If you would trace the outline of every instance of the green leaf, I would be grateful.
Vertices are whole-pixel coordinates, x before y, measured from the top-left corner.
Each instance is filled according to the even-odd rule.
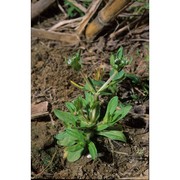
[[[90,109],[93,109],[99,105],[99,101],[95,101],[94,98],[94,97],[91,93],[85,92],[85,97],[86,101],[89,106]]]
[[[68,109],[71,113],[74,113],[76,110],[76,108],[73,103],[69,102],[66,102],[65,104]]]
[[[91,80],[94,85],[94,86],[101,87],[105,82],[104,81],[91,79]]]
[[[122,119],[128,114],[132,107],[133,106],[128,105],[124,107],[120,107],[122,108],[120,110],[116,110],[112,119],[114,123],[115,122],[116,122]]]
[[[66,132],[60,132],[59,134],[55,135],[55,138],[58,140],[60,140],[64,138],[66,134]]]
[[[140,78],[137,76],[133,74],[128,73],[127,75],[126,73],[126,77],[130,79],[132,82],[132,83],[136,84],[140,83]]]
[[[96,93],[96,89],[94,84],[91,78],[87,77],[88,83],[89,85],[90,83],[89,87],[90,85]]]
[[[110,92],[101,91],[100,94],[100,95],[104,95],[109,96],[107,95],[112,95],[112,93]]]
[[[118,73],[113,79],[113,81],[120,80],[122,77],[123,79],[123,77],[125,74],[126,73],[122,70],[119,72]]]
[[[86,99],[82,98],[82,103],[84,108],[88,108],[86,107],[88,104],[88,103]]]
[[[68,58],[67,63],[69,65],[75,70],[78,71],[81,69],[82,64],[81,63],[80,56],[80,52],[78,52],[72,57]],[[71,13],[70,11],[69,13]]]
[[[94,125],[94,123],[88,122],[81,120],[80,123],[80,127],[81,129],[85,129],[92,128]]]
[[[64,3],[66,7],[68,16],[70,17],[74,17],[79,13],[80,16],[83,16],[84,12],[80,11],[82,10],[78,8],[79,7],[73,6],[75,5],[67,0],[64,0]]]
[[[55,136],[55,137],[58,141],[57,142],[58,145],[63,146],[71,146],[75,144],[76,140],[77,139],[73,137],[68,135],[67,132],[60,132],[60,133]]]
[[[92,102],[93,100],[93,95],[91,93],[87,92],[85,92],[85,98],[87,102]]]
[[[113,68],[114,64],[115,56],[112,54],[111,53],[110,59],[110,63]]]
[[[115,56],[110,55],[112,56],[110,58],[110,63],[113,69],[118,71],[121,70],[124,66],[128,64],[128,61],[124,58],[123,51],[123,47],[120,47]]]
[[[117,140],[121,141],[126,142],[126,138],[123,132],[121,131],[112,130],[108,131],[98,132],[98,135],[104,136],[109,138],[113,140]]]
[[[84,136],[81,131],[80,131],[76,129],[72,129],[68,128],[69,129],[66,129],[67,134],[77,139],[82,142],[84,142]]]
[[[126,105],[128,106],[121,107],[122,114],[121,118],[123,118],[128,114],[132,107],[131,105]]]
[[[113,114],[116,109],[116,108],[118,104],[118,97],[116,96],[114,97],[109,101],[108,106],[107,108],[111,116]]]
[[[88,77],[84,75],[83,76],[83,77],[86,83],[84,87],[84,89],[91,92],[91,93],[95,93],[96,91],[96,89],[91,79]]]
[[[113,125],[113,123],[108,123],[104,124],[103,122],[103,124],[101,123],[97,125],[96,130],[97,131],[101,131],[108,128],[109,127]]]
[[[94,121],[97,122],[100,116],[101,110],[100,112],[100,108],[99,101],[96,107],[95,106],[96,110]]]
[[[113,75],[115,70],[113,69],[111,69],[109,73],[110,77],[111,76]]]
[[[76,138],[72,137],[67,134],[67,132],[60,132],[60,133],[55,136],[55,137],[58,141],[57,142],[58,145],[65,146],[70,146],[75,144]]]
[[[73,13],[72,13],[74,9],[73,7],[69,7],[67,10],[68,15],[71,17],[73,17]]]
[[[77,111],[80,111],[78,110],[82,109],[83,106],[82,97],[80,96],[78,97],[73,101],[74,105],[75,106]]]
[[[91,141],[88,145],[88,149],[90,153],[93,160],[97,158],[97,150],[95,144]]]
[[[59,110],[54,110],[55,115],[59,118],[57,119],[60,119],[62,122],[63,120],[63,122],[66,126],[70,124],[74,125],[75,127],[76,123],[77,117],[72,114],[68,112],[64,112]]]
[[[108,122],[109,120],[109,118],[114,112],[115,111],[118,104],[118,98],[119,97],[115,96],[109,101],[107,108],[106,113],[103,119],[104,122]]]
[[[114,81],[113,81],[108,85],[108,89],[111,93],[111,95],[115,94],[114,95],[116,94],[118,90],[117,87],[117,83]]]
[[[57,144],[61,146],[71,146],[75,144],[77,139],[73,137],[67,135],[67,132],[66,135],[64,138],[57,141]]]
[[[99,106],[99,101],[92,101],[90,105],[90,108],[93,109],[100,107]]]
[[[83,148],[84,148],[82,143],[77,143],[79,144],[76,144],[72,146],[67,147],[67,151],[70,152],[68,151],[74,152],[79,150]]]
[[[72,151],[67,151],[68,155],[67,153],[67,159],[69,162],[73,162],[77,160],[81,157],[82,151],[83,153],[84,148],[79,149],[78,151],[70,152]]]
[[[117,52],[117,58],[121,60],[123,57],[123,47],[120,47],[118,51]]]

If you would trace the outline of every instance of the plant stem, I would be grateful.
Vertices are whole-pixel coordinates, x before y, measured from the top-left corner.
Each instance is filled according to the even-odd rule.
[[[94,102],[98,101],[98,96],[99,96],[101,91],[105,90],[108,86],[108,85],[113,79],[117,74],[118,72],[116,69],[114,72],[110,77],[101,87],[95,94],[94,92]],[[95,107],[92,111],[92,122],[94,122],[96,117],[96,115],[97,107]]]
[[[95,107],[92,111],[92,122],[94,122],[96,117],[96,115],[97,107]],[[98,94],[96,92],[94,95],[94,102],[98,101]]]
[[[118,72],[119,71],[115,70],[111,77],[105,82],[97,92],[96,94],[99,95],[101,91],[102,91],[107,88],[108,85],[117,74]]]

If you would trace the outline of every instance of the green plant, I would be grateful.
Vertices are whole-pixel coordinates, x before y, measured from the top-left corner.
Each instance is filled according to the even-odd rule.
[[[67,9],[67,13],[69,17],[74,17],[78,15],[83,16],[84,14],[79,8],[75,6],[70,2],[68,0],[64,0],[64,5],[65,5]],[[86,0],[85,1],[84,0],[82,4],[84,7],[88,7],[90,3],[92,0]]]
[[[145,10],[149,10],[149,0],[134,0],[135,4],[136,3],[138,4],[132,8],[134,12],[133,13],[137,15],[142,14]]]
[[[65,104],[69,112],[65,112],[60,110],[54,110],[55,115],[62,121],[65,127],[64,131],[59,132],[55,137],[59,145],[65,147],[64,152],[64,157],[66,157],[68,161],[73,162],[79,159],[84,151],[88,149],[89,153],[90,153],[93,160],[97,158],[97,151],[95,143],[92,140],[98,136],[104,136],[113,140],[117,140],[121,141],[126,142],[126,138],[122,130],[122,127],[119,126],[119,129],[115,128],[116,123],[123,119],[127,115],[131,108],[131,105],[124,105],[118,102],[118,96],[113,96],[110,100],[107,105],[105,114],[102,113],[102,103],[100,99],[104,97],[104,95],[108,95],[112,96],[115,85],[122,81],[126,73],[123,70],[124,66],[128,63],[123,54],[123,48],[120,48],[116,54],[117,55],[111,55],[110,60],[111,68],[110,76],[107,81],[95,80],[81,73],[86,83],[83,86],[71,81],[74,85],[84,91],[84,97],[79,96],[71,102],[66,102]],[[80,54],[78,53],[69,61],[71,66],[77,70],[79,70]]]
[[[66,58],[66,63],[74,69],[74,70],[79,71],[81,68],[82,67],[82,63],[80,57],[80,51],[78,51],[75,55],[67,59]]]

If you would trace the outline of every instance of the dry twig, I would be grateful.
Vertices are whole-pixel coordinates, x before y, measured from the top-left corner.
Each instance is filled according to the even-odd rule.
[[[121,34],[125,31],[128,30],[134,26],[135,26],[136,23],[140,21],[139,20],[142,18],[140,17],[136,19],[132,22],[121,28],[115,32],[111,33],[110,36],[111,39],[115,38]]]
[[[87,9],[83,6],[75,1],[76,0],[68,0],[68,1],[78,8],[83,12],[86,13]]]
[[[82,17],[79,17],[79,18],[67,20],[61,21],[56,24],[49,29],[48,31],[52,31],[58,28],[63,25],[67,24],[71,23],[69,24],[79,21],[83,20],[82,19]]]
[[[32,37],[33,36],[40,38],[48,39],[53,40],[60,41],[66,45],[66,44],[70,45],[74,46],[72,45],[77,45],[79,42],[80,41],[78,36],[75,34],[65,33],[61,33],[49,31],[43,30],[41,29],[31,28]]]
[[[64,14],[65,18],[65,20],[68,16],[64,9],[63,8],[60,4],[58,0],[57,3],[57,4],[59,8],[62,12]]]

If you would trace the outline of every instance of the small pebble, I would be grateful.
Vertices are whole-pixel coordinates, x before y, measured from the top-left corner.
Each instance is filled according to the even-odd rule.
[[[98,153],[98,157],[102,157],[103,155],[103,153]],[[89,154],[87,156],[85,156],[89,159],[93,157]]]

